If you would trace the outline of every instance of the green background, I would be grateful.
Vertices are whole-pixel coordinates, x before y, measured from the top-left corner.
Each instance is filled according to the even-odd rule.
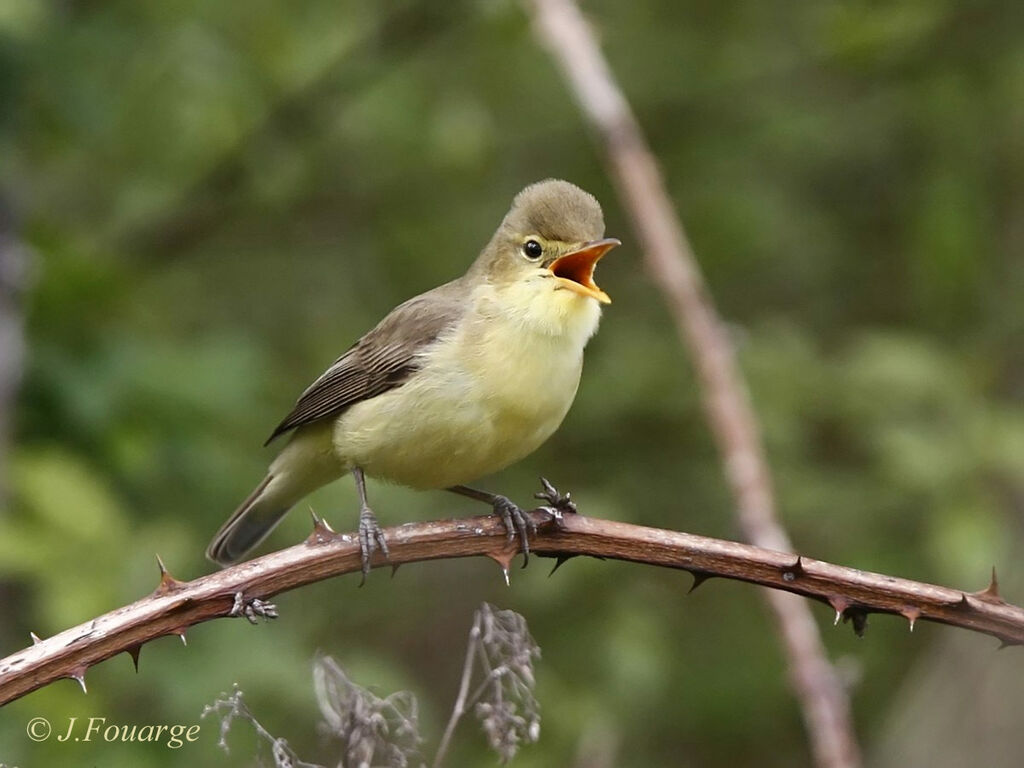
[[[305,385],[394,304],[463,272],[523,185],[551,175],[575,181],[604,203],[608,232],[625,242],[603,262],[597,278],[614,299],[590,348],[578,397],[561,430],[536,454],[481,485],[526,502],[545,473],[588,514],[728,538],[738,537],[721,466],[700,408],[695,373],[641,264],[640,252],[586,127],[516,2],[85,2],[0,0],[0,195],[32,260],[24,306],[28,353],[4,474],[8,500],[0,511],[0,656],[140,597],[156,586],[155,552],[180,579],[210,572],[202,552],[216,527],[260,478],[274,451],[259,446]],[[722,314],[729,323],[762,425],[782,515],[801,553],[865,569],[977,590],[995,563],[1009,600],[1024,601],[1024,15],[1016,0],[869,2],[603,0],[586,4],[608,56],[650,139]],[[308,759],[330,764],[332,751],[318,736],[310,666],[317,650],[334,656],[352,677],[382,693],[405,688],[419,696],[428,758],[454,701],[471,612],[483,599],[524,614],[544,654],[537,668],[542,738],[516,758],[519,766],[806,766],[810,753],[772,624],[755,588],[714,581],[689,597],[686,573],[577,559],[550,578],[545,560],[514,572],[510,589],[489,560],[433,562],[373,573],[363,590],[348,576],[280,597],[281,620],[266,625],[219,621],[145,647],[138,675],[125,655],[88,671],[89,695],[65,679],[0,710],[0,761],[23,768],[56,764],[117,766],[254,765],[254,738],[240,725],[225,757],[201,708],[237,681],[261,722]],[[828,648],[850,686],[858,732],[871,765],[1020,765],[1024,656],[980,635],[875,615],[862,641],[815,604]],[[201,741],[176,751],[150,745],[30,743],[23,729],[37,715],[65,728],[69,716],[130,724],[203,722]],[[370,483],[381,523],[481,513],[473,501]],[[309,500],[339,530],[355,526],[356,492],[347,478]],[[462,725],[448,766],[496,764],[475,724]],[[291,545],[309,532],[304,511],[275,532],[270,547]]]

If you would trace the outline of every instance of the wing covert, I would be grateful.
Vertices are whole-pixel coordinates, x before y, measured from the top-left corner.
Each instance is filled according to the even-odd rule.
[[[424,352],[449,328],[459,319],[466,308],[460,280],[455,280],[402,303],[339,358],[303,392],[291,411],[275,429],[265,444],[287,431],[339,413],[355,403],[375,397],[402,384],[421,367]]]

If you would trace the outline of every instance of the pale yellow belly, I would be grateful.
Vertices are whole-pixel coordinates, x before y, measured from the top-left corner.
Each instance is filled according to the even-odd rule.
[[[582,344],[568,344],[566,339],[551,337],[521,343],[479,345],[479,339],[469,346],[451,342],[434,354],[422,370],[399,388],[351,407],[336,420],[333,437],[336,455],[347,467],[358,466],[371,476],[422,489],[439,488],[468,483],[510,465],[534,451],[558,428],[573,400],[579,381],[582,362]]]

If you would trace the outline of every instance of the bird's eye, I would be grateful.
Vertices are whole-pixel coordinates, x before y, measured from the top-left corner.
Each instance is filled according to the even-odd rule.
[[[543,249],[540,243],[533,239],[529,239],[523,246],[523,252],[526,257],[531,260],[538,260],[543,254]]]

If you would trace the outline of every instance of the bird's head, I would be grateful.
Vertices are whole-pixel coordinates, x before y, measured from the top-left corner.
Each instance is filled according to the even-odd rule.
[[[593,280],[595,266],[605,253],[621,243],[615,238],[604,238],[604,223],[601,207],[593,196],[569,182],[550,179],[528,186],[516,196],[510,210],[473,268],[484,273],[488,281],[497,288],[528,288],[531,294],[543,296],[565,290],[564,297],[586,302],[591,299],[603,304],[611,303],[608,296]]]

